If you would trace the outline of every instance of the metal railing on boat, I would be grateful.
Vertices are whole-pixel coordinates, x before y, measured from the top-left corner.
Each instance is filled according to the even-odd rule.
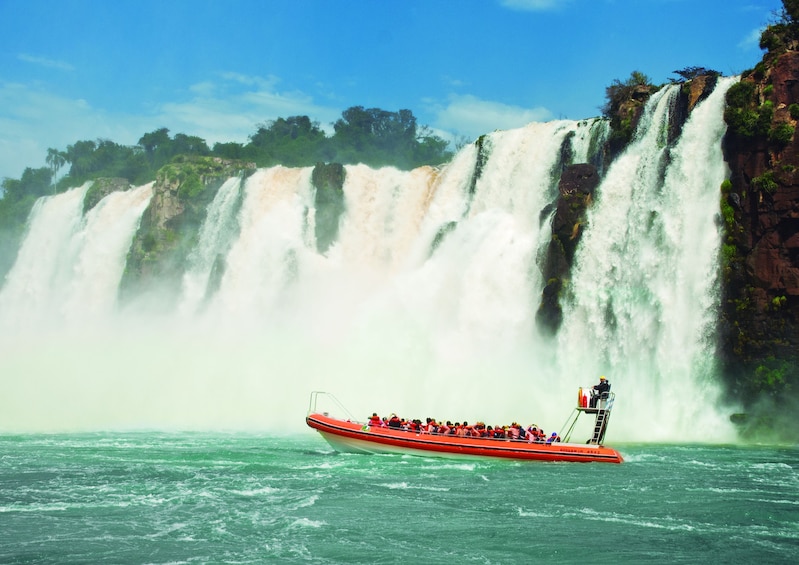
[[[340,419],[347,419],[353,422],[360,422],[333,394],[322,391],[312,391],[310,396],[308,414],[316,413],[320,413],[319,409],[320,399],[323,401],[328,400],[331,402],[347,416]],[[326,416],[331,415],[323,407],[321,413]]]
[[[570,441],[571,434],[581,413],[594,414],[595,418],[592,436],[587,443],[597,445],[602,444],[607,428],[610,416],[615,400],[615,393],[608,391],[599,394],[594,391],[592,387],[580,387],[578,394],[578,400],[576,408],[567,420],[563,427],[566,431],[563,437],[566,442]]]

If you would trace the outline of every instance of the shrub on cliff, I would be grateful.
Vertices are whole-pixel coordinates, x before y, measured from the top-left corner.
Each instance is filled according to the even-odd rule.
[[[760,48],[766,50],[770,53],[778,52],[788,49],[795,49],[799,40],[799,0],[783,0],[783,7],[781,11],[775,15],[778,17],[776,23],[769,25],[762,33],[760,39]]]
[[[774,112],[773,103],[768,99],[758,106],[757,102],[755,86],[753,82],[745,80],[730,87],[726,94],[726,101],[727,105],[724,112],[724,118],[730,132],[744,138],[750,138],[768,135],[769,133]]]
[[[610,118],[611,133],[609,139],[611,151],[617,150],[625,145],[631,139],[639,113],[654,88],[646,75],[638,71],[633,71],[628,79],[621,81],[615,78],[611,85],[606,88],[606,101],[601,109],[604,116]]]

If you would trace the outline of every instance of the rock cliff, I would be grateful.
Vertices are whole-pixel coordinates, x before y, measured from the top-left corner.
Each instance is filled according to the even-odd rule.
[[[799,384],[799,142],[795,133],[799,111],[799,54],[793,41],[768,52],[754,70],[743,74],[740,83],[728,91],[726,118],[729,127],[724,142],[724,154],[730,168],[730,182],[722,186],[721,205],[726,234],[722,260],[724,272],[721,349],[732,395],[761,420],[774,418],[773,407],[795,409],[796,388]]]

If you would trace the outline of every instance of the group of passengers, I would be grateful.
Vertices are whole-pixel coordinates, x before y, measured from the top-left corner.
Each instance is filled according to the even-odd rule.
[[[425,423],[418,419],[408,420],[400,418],[394,413],[389,417],[380,417],[374,412],[367,423],[371,427],[384,427],[419,433],[425,433],[441,435],[452,435],[460,437],[471,437],[522,440],[531,443],[549,443],[558,442],[562,440],[555,431],[548,438],[543,430],[534,423],[526,428],[515,422],[510,425],[486,426],[484,422],[477,422],[471,425],[466,422],[438,422],[433,418],[427,417]]]

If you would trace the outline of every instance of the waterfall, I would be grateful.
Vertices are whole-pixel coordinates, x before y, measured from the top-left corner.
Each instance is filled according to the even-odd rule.
[[[236,231],[236,226],[233,215],[236,210],[240,194],[241,178],[233,177],[223,183],[208,209],[206,219],[198,234],[198,244],[188,258],[189,267],[183,278],[183,291],[179,311],[186,317],[197,311],[208,290],[209,279],[218,257],[227,253]]]
[[[730,437],[729,421],[716,411],[721,392],[714,386],[715,318],[718,307],[718,252],[721,239],[717,218],[720,185],[727,175],[720,144],[724,129],[723,119],[724,95],[735,79],[722,79],[713,93],[693,110],[675,147],[669,149],[665,138],[669,115],[678,86],[662,89],[647,106],[635,140],[610,168],[597,191],[596,203],[590,213],[588,227],[576,256],[570,300],[565,304],[564,325],[558,339],[562,371],[576,385],[576,376],[606,374],[623,393],[628,407],[615,413],[614,426],[621,425],[635,440],[668,439],[695,440]]]
[[[113,313],[119,284],[122,277],[129,247],[142,215],[152,196],[153,182],[131,190],[111,193],[101,200],[86,216],[81,230],[75,234],[73,245],[79,251],[72,268],[72,276],[68,283],[68,294],[62,310],[65,320],[72,324],[101,320]]]
[[[27,231],[14,266],[7,276],[5,284],[0,292],[0,322],[8,332],[20,329],[36,328],[46,321],[47,315],[63,301],[64,282],[69,278],[74,255],[71,245],[72,238],[79,228],[85,194],[91,182],[58,195],[41,198],[35,203],[28,220]]]
[[[83,201],[91,182],[58,195],[40,199],[32,209],[27,233],[17,259],[0,294],[0,324],[9,329],[28,329],[35,331],[63,324],[79,324],[112,310],[125,263],[126,254],[140,217],[149,202],[152,192],[152,183],[130,191],[110,193],[83,218]]]
[[[182,295],[173,312],[156,313],[114,309],[114,297],[136,222],[150,198],[152,186],[108,197],[83,218],[81,209],[86,187],[40,201],[32,214],[29,232],[0,296],[0,373],[9,386],[0,401],[0,430],[151,428],[301,430],[310,390],[332,391],[356,413],[396,412],[408,417],[480,420],[500,425],[515,419],[557,430],[574,405],[577,386],[592,384],[603,373],[610,378],[619,400],[608,440],[728,439],[719,411],[713,352],[718,245],[718,188],[726,173],[720,149],[724,93],[732,80],[723,78],[713,94],[694,109],[676,144],[664,138],[677,87],[665,87],[648,102],[634,141],[602,176],[563,302],[564,324],[556,338],[538,333],[534,320],[544,284],[541,267],[551,236],[551,220],[562,166],[582,162],[601,164],[600,146],[608,134],[608,120],[556,121],[490,133],[460,150],[449,164],[410,171],[347,164],[343,196],[346,205],[336,240],[323,253],[316,250],[313,169],[277,167],[259,170],[245,180],[228,179],[211,203],[183,278]],[[56,312],[70,329],[32,344],[13,335],[30,313],[32,330]],[[86,330],[78,322],[103,319],[102,332]],[[61,220],[43,219],[57,201]],[[210,284],[213,269],[222,275]]]

